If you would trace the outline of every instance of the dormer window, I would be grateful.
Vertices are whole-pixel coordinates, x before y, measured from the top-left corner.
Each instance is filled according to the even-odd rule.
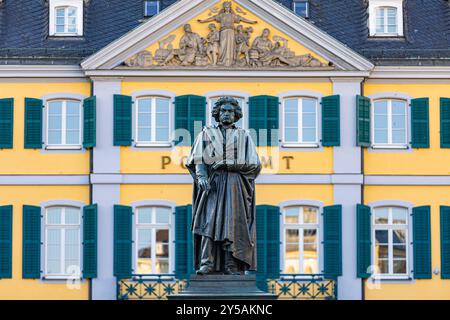
[[[369,21],[370,37],[399,37],[403,36],[403,0],[369,0]]]
[[[145,17],[151,17],[159,13],[160,9],[160,1],[158,0],[155,0],[151,1],[144,1]]]
[[[49,36],[83,36],[83,0],[49,0]]]
[[[304,18],[308,18],[309,16],[309,1],[307,0],[295,0],[297,1],[293,1],[293,11],[298,15]]]

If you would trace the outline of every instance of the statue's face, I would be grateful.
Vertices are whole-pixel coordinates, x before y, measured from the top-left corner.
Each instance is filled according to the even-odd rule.
[[[270,31],[268,29],[264,29],[263,32],[263,37],[267,38],[268,36],[269,38]]]
[[[231,8],[231,3],[227,2],[225,3],[224,4],[224,9],[226,12],[230,12]]]
[[[221,106],[219,117],[220,123],[224,125],[230,125],[234,123],[235,121],[235,109],[232,105],[228,104],[225,104]]]
[[[191,32],[191,27],[188,23],[187,26],[186,24],[184,28],[185,32]]]

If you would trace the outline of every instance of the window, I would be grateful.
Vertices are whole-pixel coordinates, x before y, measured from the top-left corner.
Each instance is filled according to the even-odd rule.
[[[374,209],[373,222],[373,232],[374,244],[373,251],[375,269],[374,272],[377,275],[400,276],[407,276],[408,272],[408,209],[400,207],[380,207]]]
[[[82,119],[81,114],[81,102],[74,100],[54,100],[47,103],[47,147],[59,147],[63,146],[81,148],[81,123]]]
[[[298,15],[302,17],[307,18],[309,17],[309,1],[305,0],[306,1],[302,1],[298,0],[300,1],[294,1],[293,4],[293,11]]]
[[[137,99],[137,138],[136,140],[138,144],[159,144],[170,143],[170,99],[163,97],[145,97]]]
[[[83,35],[83,0],[50,0],[49,15],[49,32],[50,36],[79,36]]]
[[[246,121],[244,118],[246,116],[246,112],[244,111],[245,99],[241,97],[238,97],[234,96],[235,99],[238,100],[239,104],[241,107],[243,111],[244,117],[239,120],[235,125],[240,128],[247,128]],[[213,109],[216,102],[218,101],[219,97],[213,97],[209,99],[209,111],[206,118],[211,120],[210,121],[210,125],[217,125],[218,123],[211,117],[211,113]]]
[[[171,234],[171,218],[172,212],[170,208],[166,207],[142,207],[137,209],[136,236],[136,267],[137,273],[141,275],[162,274],[166,274],[170,273],[171,267],[170,256],[171,258],[171,251],[170,244],[172,243]]]
[[[387,36],[403,36],[403,0],[369,0],[369,26],[370,36],[380,37]]]
[[[47,278],[55,278],[80,277],[81,273],[80,261],[81,253],[81,241],[80,224],[81,216],[79,208],[71,207],[50,207],[46,209],[45,218],[45,274]]]
[[[145,9],[145,15],[146,17],[150,17],[155,15],[159,13],[160,9],[160,1],[144,1]]]
[[[317,207],[303,206],[298,206],[294,207],[288,207],[284,209],[284,231],[283,251],[284,257],[284,267],[283,272],[287,274],[317,274],[319,271],[318,252],[319,236],[319,211]]]
[[[403,100],[384,99],[374,101],[373,106],[373,136],[374,146],[382,146],[403,147],[407,147],[407,102]]]
[[[317,100],[313,98],[289,98],[284,100],[283,105],[283,140],[284,144],[309,144],[318,145],[318,111],[317,113],[318,105]]]

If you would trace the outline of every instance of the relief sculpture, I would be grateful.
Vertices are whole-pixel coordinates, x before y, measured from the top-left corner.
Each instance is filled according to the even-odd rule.
[[[184,33],[178,44],[178,48],[174,48],[175,34],[159,41],[159,47],[154,54],[148,51],[142,51],[126,61],[125,66],[130,67],[148,68],[177,66],[188,67],[247,68],[293,68],[297,67],[308,68],[325,68],[329,66],[321,62],[310,54],[300,55],[289,49],[288,40],[278,35],[272,35],[271,29],[265,28],[260,35],[256,36],[252,43],[251,38],[254,31],[253,26],[247,26],[258,22],[242,17],[247,14],[240,8],[233,10],[231,2],[224,2],[222,9],[216,8],[211,9],[210,17],[203,20],[198,20],[199,23],[209,23],[208,28],[209,32],[204,37],[193,31],[191,24],[184,25]],[[248,24],[246,26],[240,23]]]

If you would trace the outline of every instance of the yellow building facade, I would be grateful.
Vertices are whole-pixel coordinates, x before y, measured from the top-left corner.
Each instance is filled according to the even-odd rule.
[[[310,23],[272,1],[242,0],[231,1],[231,7],[252,22],[251,44],[268,28],[275,44],[282,42],[291,55],[288,65],[274,50],[270,66],[227,67],[184,64],[189,54],[179,52],[187,23],[202,38],[208,37],[209,23],[198,22],[216,14],[226,0],[189,1],[181,0],[84,60],[79,66],[0,66],[0,107],[13,106],[12,146],[0,149],[0,203],[4,226],[1,230],[4,238],[0,272],[0,299],[142,299],[166,297],[167,293],[150,293],[136,281],[143,278],[150,286],[167,276],[171,285],[185,280],[193,270],[189,243],[183,247],[180,243],[189,241],[189,207],[192,203],[192,179],[184,165],[193,137],[204,126],[213,125],[210,115],[215,98],[231,95],[240,101],[244,115],[240,126],[255,133],[263,170],[256,182],[257,217],[265,231],[257,231],[262,240],[258,247],[266,256],[258,260],[257,278],[284,299],[309,297],[295,289],[281,294],[281,288],[297,278],[300,284],[313,282],[316,291],[322,285],[327,286],[324,294],[311,293],[314,298],[345,299],[450,299],[449,260],[450,151],[443,136],[444,98],[449,97],[448,67],[379,67]],[[38,99],[41,110],[33,109],[29,99]],[[41,115],[40,122],[29,115],[33,110]],[[176,143],[181,135],[184,143]]]

